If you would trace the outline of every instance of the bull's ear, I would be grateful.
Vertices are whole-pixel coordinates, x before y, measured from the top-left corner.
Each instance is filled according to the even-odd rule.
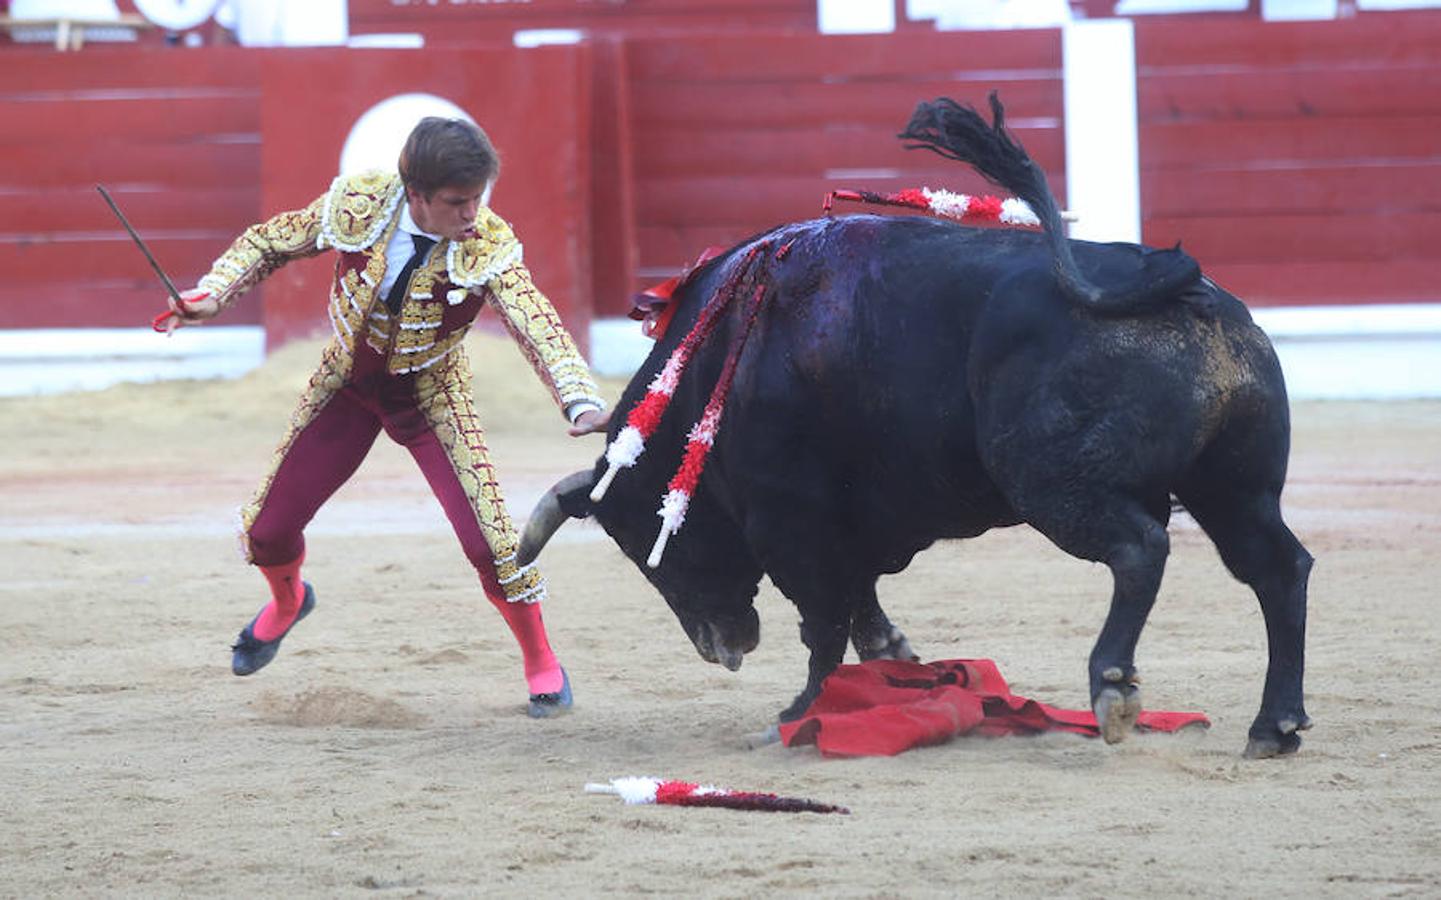
[[[586,518],[591,510],[588,495],[593,482],[592,472],[582,471],[568,476],[555,484],[541,497],[531,514],[522,535],[517,555],[517,563],[523,567],[533,562],[554,533],[568,518]]]

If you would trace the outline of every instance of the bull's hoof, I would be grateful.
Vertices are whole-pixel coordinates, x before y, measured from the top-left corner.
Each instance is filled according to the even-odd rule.
[[[888,631],[878,632],[866,637],[854,636],[852,642],[860,659],[864,661],[876,659],[890,659],[919,662],[920,658],[913,650],[903,632],[897,627],[891,626]]]
[[[782,710],[778,717],[778,722],[782,724],[794,721],[802,717],[806,712],[819,694],[819,688],[813,689],[808,688],[797,696],[789,706]]]
[[[1105,688],[1096,697],[1093,704],[1093,710],[1101,735],[1107,744],[1115,744],[1125,739],[1134,728],[1142,708],[1139,690],[1132,688],[1124,693],[1118,688]]]
[[[779,742],[781,738],[778,724],[773,723],[762,731],[745,735],[744,739],[747,749],[754,750]]]
[[[1242,756],[1247,759],[1266,759],[1294,754],[1299,751],[1302,741],[1300,731],[1311,729],[1313,723],[1309,716],[1302,714],[1295,718],[1282,719],[1274,724],[1258,722],[1252,726],[1247,745]]]
[[[1243,753],[1243,757],[1247,759],[1267,759],[1296,753],[1299,749],[1301,744],[1301,736],[1293,734],[1279,738],[1250,738]]]

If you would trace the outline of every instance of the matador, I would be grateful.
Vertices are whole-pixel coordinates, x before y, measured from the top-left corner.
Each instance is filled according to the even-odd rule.
[[[305,553],[304,528],[327,499],[355,472],[382,430],[411,453],[445,512],[491,603],[500,611],[522,649],[531,716],[544,717],[569,709],[572,699],[569,678],[550,647],[540,612],[546,584],[534,566],[517,566],[518,535],[508,515],[474,408],[469,365],[462,340],[480,309],[489,303],[570,422],[572,436],[603,430],[609,417],[589,369],[547,298],[536,288],[522,259],[522,247],[509,225],[486,206],[500,162],[485,132],[466,120],[426,118],[410,133],[396,171],[339,176],[328,191],[301,210],[282,213],[247,229],[179,301],[172,300],[167,330],[215,317],[251,287],[291,260],[335,250],[336,262],[328,308],[333,333],[253,500],[240,511],[245,556],[266,576],[272,599],[241,632],[233,648],[232,671],[249,676],[271,662],[288,632],[315,607],[315,589],[299,576]]]

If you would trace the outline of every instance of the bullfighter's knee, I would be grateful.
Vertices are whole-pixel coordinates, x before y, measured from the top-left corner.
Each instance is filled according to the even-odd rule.
[[[304,548],[302,533],[290,528],[277,527],[268,523],[262,518],[244,532],[242,536],[250,561],[259,566],[272,566],[288,564],[300,556]]]

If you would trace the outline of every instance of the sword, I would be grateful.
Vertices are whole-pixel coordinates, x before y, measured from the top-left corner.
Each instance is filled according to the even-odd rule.
[[[107,204],[144,256],[179,308],[184,308],[185,302],[172,282],[142,239],[128,221],[108,192],[102,185],[96,184],[97,189]],[[158,332],[165,332],[163,324],[166,319],[176,314],[173,310],[167,310],[154,317],[151,328]]]

